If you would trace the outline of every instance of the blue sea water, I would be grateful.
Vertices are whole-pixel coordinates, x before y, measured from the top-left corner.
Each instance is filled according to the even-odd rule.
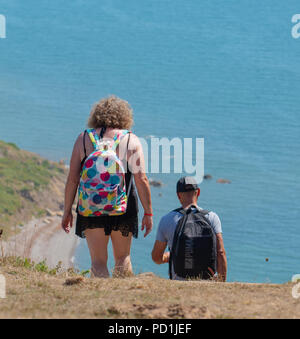
[[[228,258],[228,277],[230,281],[269,282],[279,283],[290,280],[292,275],[300,272],[299,196],[300,138],[300,40],[291,38],[292,16],[300,11],[299,1],[253,0],[251,1],[231,0],[226,2],[213,0],[155,0],[144,2],[137,0],[104,0],[42,1],[0,0],[0,14],[5,14],[7,21],[7,39],[0,39],[0,139],[16,142],[19,146],[54,160],[69,159],[74,140],[84,128],[92,103],[109,94],[115,94],[130,101],[135,113],[134,133],[142,137],[153,135],[160,137],[205,137],[205,172],[213,175],[213,180],[201,183],[200,206],[218,213],[222,221],[224,240]],[[141,236],[133,242],[132,257],[135,272],[152,271],[167,278],[167,267],[153,265],[150,255],[159,218],[178,205],[175,193],[176,174],[166,175],[150,175],[166,184],[160,189],[152,188],[155,226],[153,233],[145,239]],[[86,243],[82,240],[76,254],[76,265],[81,269],[89,268],[90,262]],[[230,178],[232,185],[216,184],[216,178]],[[110,268],[113,263],[110,249]]]

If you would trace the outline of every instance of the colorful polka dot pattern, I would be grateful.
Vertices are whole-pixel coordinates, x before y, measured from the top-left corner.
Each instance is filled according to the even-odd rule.
[[[78,193],[78,210],[81,215],[88,217],[106,215],[120,215],[125,213],[127,208],[127,199],[125,181],[125,171],[122,162],[118,157],[115,151],[122,137],[129,132],[124,130],[114,136],[112,146],[104,149],[95,130],[89,129],[88,133],[95,149],[88,157],[85,162],[82,169]]]

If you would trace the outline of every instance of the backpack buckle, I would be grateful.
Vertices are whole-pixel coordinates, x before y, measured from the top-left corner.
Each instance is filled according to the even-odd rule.
[[[110,147],[111,145],[111,141],[107,140],[102,140],[104,139],[100,140],[99,145],[101,148],[107,151]]]

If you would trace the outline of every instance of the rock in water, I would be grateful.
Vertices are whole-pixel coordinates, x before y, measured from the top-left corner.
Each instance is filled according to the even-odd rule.
[[[217,183],[225,184],[229,184],[232,182],[230,180],[226,179],[219,179],[218,178]]]
[[[203,177],[203,179],[208,180],[208,179],[212,179],[212,176],[209,174],[205,174]]]
[[[158,181],[153,179],[149,179],[149,184],[154,187],[160,187],[164,184],[160,181]]]

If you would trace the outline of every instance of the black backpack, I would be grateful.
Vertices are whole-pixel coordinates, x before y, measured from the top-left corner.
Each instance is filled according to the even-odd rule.
[[[181,208],[174,210],[181,213],[184,215],[179,221],[176,227],[173,240],[172,247],[170,250],[169,271],[170,279],[172,279],[172,265],[177,276],[182,278],[201,279],[208,279],[213,276],[216,271],[217,267],[216,235],[209,221],[205,216],[210,212],[200,209],[196,206],[192,206],[185,210]],[[192,209],[196,207],[196,211]]]

